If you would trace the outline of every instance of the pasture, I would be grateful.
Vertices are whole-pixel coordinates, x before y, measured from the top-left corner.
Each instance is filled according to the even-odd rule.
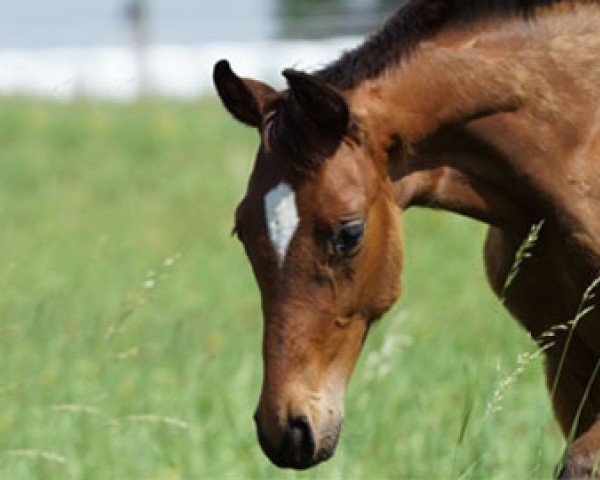
[[[549,478],[564,444],[551,413],[540,360],[522,355],[535,350],[535,345],[503,309],[486,284],[481,257],[485,226],[448,214],[414,209],[404,216],[406,247],[403,297],[392,312],[372,329],[346,396],[346,421],[337,453],[331,461],[306,473],[283,472],[272,467],[259,449],[251,417],[258,399],[261,377],[259,295],[241,247],[230,235],[235,205],[242,195],[254,155],[255,133],[231,120],[214,99],[190,103],[151,101],[122,105],[81,100],[66,104],[20,98],[2,98],[0,110],[0,478],[15,479],[376,478]]]

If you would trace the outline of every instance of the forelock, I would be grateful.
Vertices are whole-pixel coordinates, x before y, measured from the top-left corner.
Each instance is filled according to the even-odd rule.
[[[286,162],[292,169],[301,174],[311,174],[318,170],[324,161],[335,153],[343,138],[333,136],[319,129],[293,102],[286,100],[281,103],[269,129],[267,142],[270,151],[279,161]]]

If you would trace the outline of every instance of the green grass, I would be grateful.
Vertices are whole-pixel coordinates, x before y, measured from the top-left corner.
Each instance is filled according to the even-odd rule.
[[[397,307],[376,326],[369,338],[346,397],[346,420],[338,450],[332,461],[306,473],[283,472],[271,466],[258,448],[251,416],[257,402],[261,379],[259,296],[240,246],[230,236],[234,207],[244,191],[257,140],[255,133],[233,123],[213,100],[191,103],[157,102],[123,105],[79,101],[69,104],[5,97],[0,106],[0,479],[33,479],[370,478],[446,478],[517,479],[549,476],[564,444],[552,418],[540,360],[532,361],[502,394],[499,412],[485,412],[499,384],[517,368],[517,356],[536,347],[503,310],[486,285],[481,256],[485,226],[448,214],[414,210],[405,215],[406,245],[405,292]]]

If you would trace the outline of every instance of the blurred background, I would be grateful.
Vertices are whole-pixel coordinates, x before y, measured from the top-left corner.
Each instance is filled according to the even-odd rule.
[[[92,95],[126,99],[142,94],[178,95],[188,97],[205,93],[211,89],[210,73],[212,64],[224,55],[245,72],[278,82],[281,69],[292,64],[301,67],[316,67],[331,59],[336,52],[353,46],[361,35],[371,31],[402,2],[386,0],[248,0],[236,2],[214,2],[191,0],[108,0],[101,2],[66,0],[47,2],[26,0],[12,4],[0,17],[0,92],[28,92],[65,98],[77,95]],[[323,39],[332,39],[330,48],[322,49]]]
[[[262,380],[260,298],[243,250],[231,234],[234,211],[245,190],[258,142],[256,132],[233,121],[214,96],[211,78],[214,61],[227,57],[239,73],[281,84],[280,70],[290,66],[312,69],[332,60],[343,50],[354,46],[402,2],[378,0],[244,0],[213,2],[205,0],[22,0],[2,5],[0,21],[0,479],[168,480],[265,478],[376,479],[496,479],[550,478],[563,442],[553,419],[536,346],[506,313],[487,285],[481,257],[485,226],[454,215],[413,209],[402,215],[406,240],[403,296],[394,309],[372,329],[347,392],[345,421],[338,451],[331,461],[306,473],[283,472],[270,465],[258,446],[252,419]]]

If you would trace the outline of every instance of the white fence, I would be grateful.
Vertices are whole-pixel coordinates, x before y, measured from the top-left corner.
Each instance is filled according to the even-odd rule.
[[[356,38],[341,38],[322,41],[276,41],[241,43],[211,43],[196,46],[160,45],[149,47],[141,61],[129,47],[100,47],[16,50],[0,50],[0,93],[37,95],[68,99],[78,96],[90,96],[124,100],[133,99],[142,92],[153,95],[183,97],[192,97],[212,93],[212,68],[217,59],[228,58],[236,72],[243,76],[256,77],[270,82],[276,86],[282,86],[281,71],[288,67],[310,70],[324,65],[336,58],[341,52],[354,46],[361,40]]]

